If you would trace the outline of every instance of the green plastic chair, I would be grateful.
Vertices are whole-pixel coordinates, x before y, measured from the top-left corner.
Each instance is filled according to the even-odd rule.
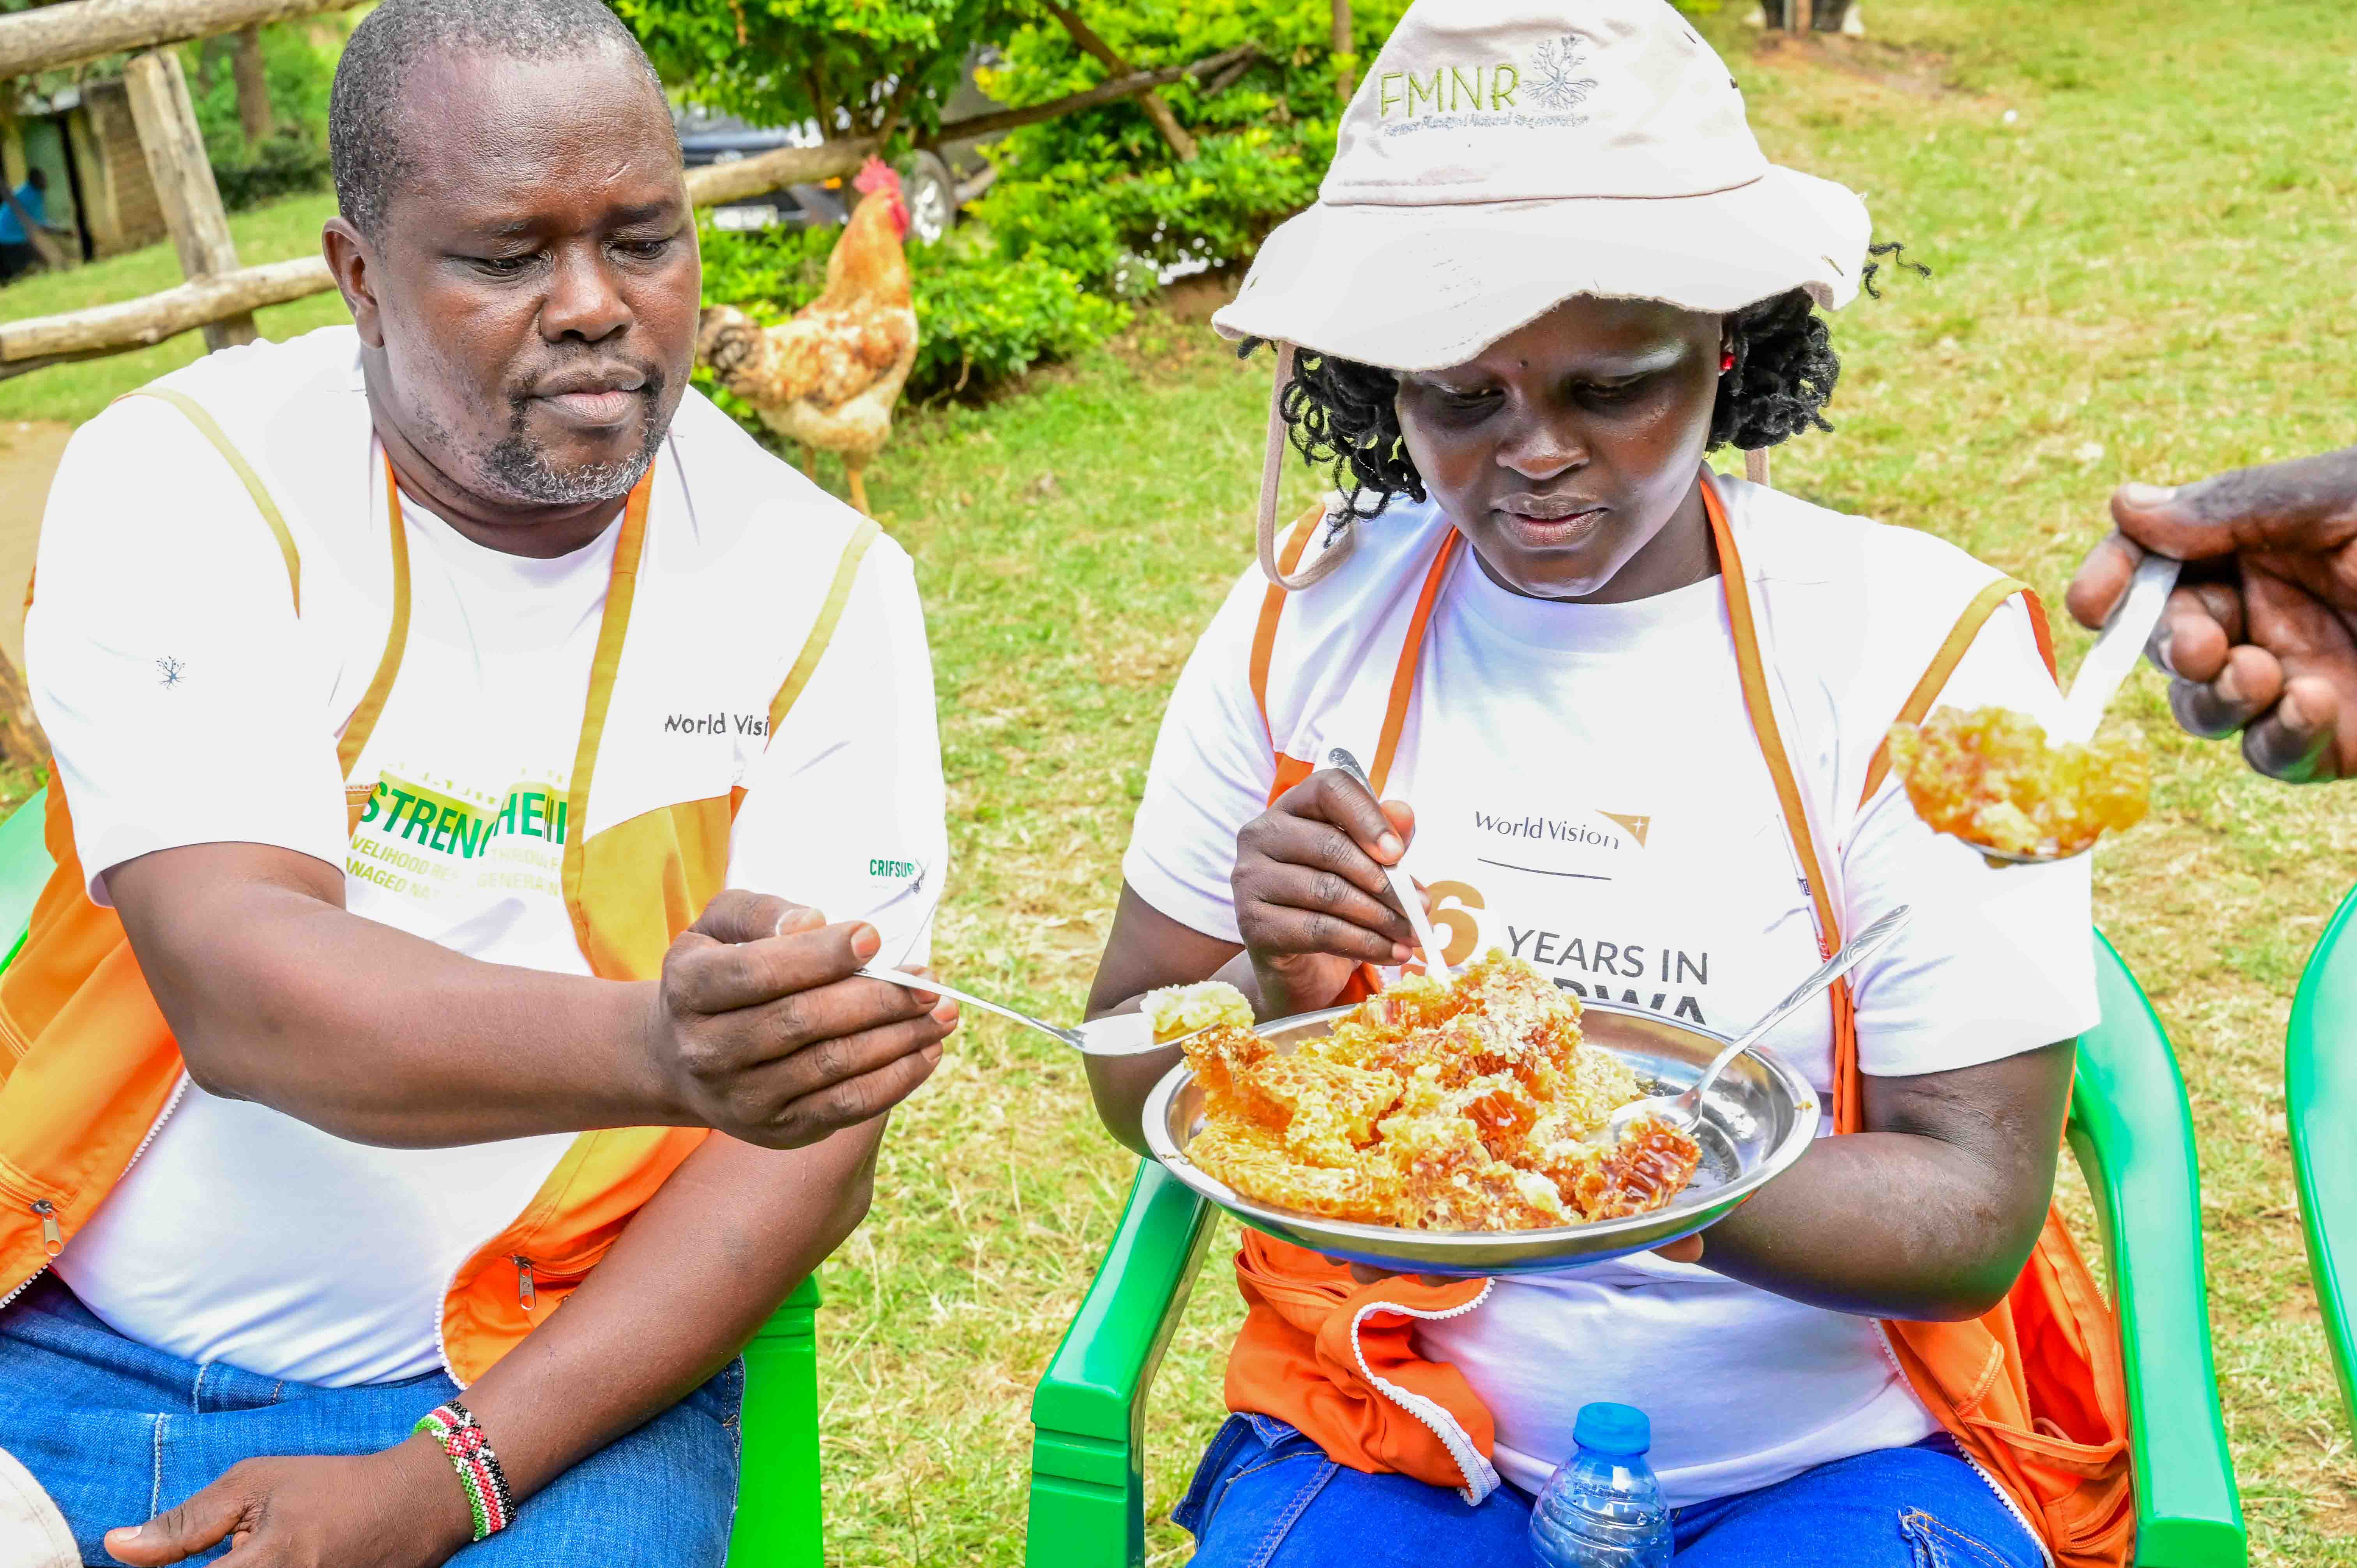
[[[2357,947],[2349,940],[2357,892],[2353,889],[2330,921],[2305,966],[2293,1005],[2287,1036],[2286,1077],[2287,1121],[2311,1271],[2345,1407],[2357,1425],[2357,1136],[2351,1124],[2357,1112]]]
[[[741,1421],[740,1492],[728,1557],[731,1568],[822,1568],[823,1528],[814,1313],[822,1298],[816,1275],[805,1280],[763,1326],[745,1350],[746,1388]],[[0,934],[5,934],[5,968],[22,948],[33,907],[53,868],[44,834],[45,789],[0,822]]]
[[[2103,1024],[2078,1041],[2077,1082],[2066,1133],[2095,1197],[2119,1306],[2139,1523],[2135,1563],[2148,1568],[2239,1568],[2249,1562],[2247,1540],[2216,1394],[2201,1254],[2198,1178],[2189,1107],[2166,1033],[2130,972],[2100,932],[2094,935]],[[1212,1236],[1214,1210],[1153,1163],[1142,1161],[1115,1237],[1033,1400],[1034,1444],[1028,1568],[1135,1568],[1144,1563],[1144,1427],[1146,1393]]]

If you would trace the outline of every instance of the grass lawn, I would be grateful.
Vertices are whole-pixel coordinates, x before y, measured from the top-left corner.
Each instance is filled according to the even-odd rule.
[[[1770,153],[1867,192],[1882,235],[1904,239],[1938,275],[1900,279],[1840,322],[1839,433],[1805,439],[1776,459],[1781,487],[1952,538],[2059,601],[2069,569],[2105,528],[2103,497],[2124,478],[2170,480],[2356,439],[2357,368],[2336,336],[2357,248],[2357,149],[2345,19],[2315,0],[1869,0],[1870,41],[1835,62],[1760,53],[1731,3],[1704,24],[1741,81]],[[1201,328],[1152,317],[1123,342],[986,409],[909,410],[869,479],[886,526],[917,554],[937,658],[956,863],[936,953],[949,976],[1050,1015],[1076,1015],[1118,886],[1118,863],[1163,699],[1198,629],[1248,558],[1267,363],[1238,367]],[[1093,1125],[1078,1066],[1054,1047],[977,1018],[887,1142],[873,1217],[827,1268],[821,1326],[830,1558],[852,1564],[1020,1562],[1030,1393],[1109,1235],[1131,1165]],[[2298,1233],[2281,1100],[2281,1036],[2297,968],[2352,873],[2357,787],[2294,791],[2245,775],[2233,751],[2179,737],[2147,672],[2122,698],[2158,754],[2154,818],[2102,856],[2097,916],[2144,982],[2179,1045],[2203,1150],[2204,1205],[2221,1381],[2259,1563],[2357,1565],[2357,1465],[2334,1393]],[[1151,1420],[1149,1552],[1157,1563],[1183,1560],[1187,1540],[1167,1519],[1219,1413],[1222,1354],[1240,1311],[1223,1260],[1212,1262],[1162,1369]],[[92,367],[0,383],[0,416],[80,418],[112,393]],[[2087,639],[2063,629],[2066,664]]]
[[[84,420],[95,414],[115,397],[195,360],[204,352],[202,334],[190,331],[145,350],[62,366],[0,381],[0,420]],[[116,302],[172,287],[184,281],[174,248],[167,242],[62,273],[40,274],[0,289],[0,321],[17,320]],[[320,226],[336,210],[332,194],[318,193],[288,198],[231,215],[230,225],[241,263],[252,265],[317,253]],[[328,292],[257,312],[257,327],[264,337],[276,340],[350,318],[338,294]]]

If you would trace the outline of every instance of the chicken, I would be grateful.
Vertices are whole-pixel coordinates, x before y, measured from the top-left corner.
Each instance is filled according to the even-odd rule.
[[[825,291],[786,322],[764,328],[737,308],[723,306],[701,313],[697,356],[714,370],[721,385],[753,404],[767,428],[804,446],[806,467],[815,478],[816,449],[839,453],[845,463],[852,502],[867,512],[863,470],[889,436],[891,412],[914,361],[920,338],[903,242],[910,223],[897,176],[878,159],[870,158],[854,183],[862,198],[829,258]]]

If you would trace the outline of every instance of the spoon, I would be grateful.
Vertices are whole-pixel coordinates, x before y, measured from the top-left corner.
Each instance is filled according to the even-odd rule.
[[[1732,1060],[1758,1044],[1772,1028],[1828,987],[1833,981],[1882,948],[1907,924],[1912,910],[1901,905],[1886,913],[1851,939],[1837,952],[1744,1034],[1723,1047],[1694,1084],[1676,1095],[1659,1095],[1631,1102],[1615,1111],[1607,1127],[1607,1140],[1617,1143],[1630,1125],[1641,1118],[1657,1118],[1681,1130],[1690,1130],[1698,1122],[1704,1095]]]
[[[1442,957],[1442,949],[1425,912],[1422,898],[1401,865],[1396,864],[1383,868],[1390,886],[1412,927],[1422,952],[1427,973],[1445,984],[1451,980],[1451,971]],[[1368,789],[1371,795],[1375,793],[1372,784],[1354,756],[1347,750],[1337,746],[1329,751],[1329,761]]]
[[[1049,1036],[1085,1054],[1102,1057],[1134,1056],[1173,1046],[1194,1034],[1157,1042],[1150,1019],[1142,1013],[1107,1015],[1073,1027],[1055,1025],[1006,1005],[929,978],[872,963],[854,972],[862,976],[900,985],[909,989],[948,997],[999,1015]]]
[[[2130,584],[2076,672],[2060,720],[2049,736],[2053,743],[2084,745],[2091,741],[2110,703],[2136,664],[2157,627],[2182,566],[2179,560],[2148,553],[2136,569]],[[2072,856],[2008,851],[1959,838],[1993,865],[2050,864]],[[2093,845],[2074,853],[2088,854]]]

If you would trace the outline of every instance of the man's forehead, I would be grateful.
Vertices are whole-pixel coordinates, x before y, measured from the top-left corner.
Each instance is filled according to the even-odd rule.
[[[411,193],[457,199],[465,207],[491,206],[555,182],[578,198],[673,177],[679,166],[678,146],[664,102],[640,65],[615,49],[592,41],[579,54],[562,58],[518,59],[483,52],[455,51],[418,61],[406,75],[397,124],[404,145],[404,185]]]

